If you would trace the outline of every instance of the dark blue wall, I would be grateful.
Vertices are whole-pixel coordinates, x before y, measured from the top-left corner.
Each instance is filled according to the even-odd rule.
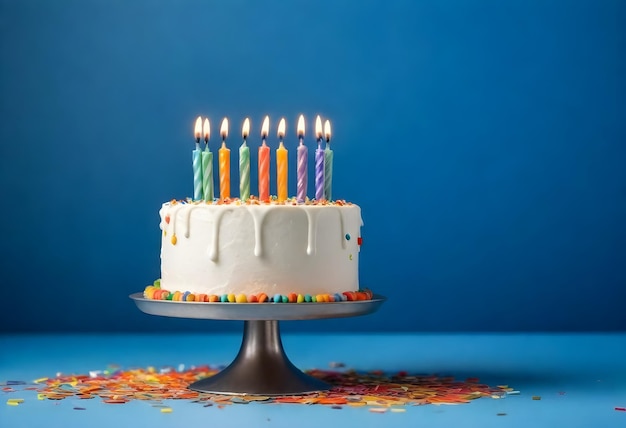
[[[212,118],[214,137],[224,115],[237,127],[230,134],[237,137],[242,119],[248,115],[254,124],[250,144],[255,148],[262,116],[271,115],[274,135],[279,117],[288,119],[288,145],[294,155],[296,117],[303,112],[311,126],[315,113],[330,118],[334,124],[335,196],[361,204],[364,218],[361,283],[390,298],[377,315],[351,319],[286,323],[286,329],[309,330],[626,330],[626,2],[619,0],[535,0],[303,1],[1,0],[0,182],[2,193],[0,254],[2,294],[1,331],[62,330],[207,330],[240,329],[239,323],[167,319],[141,314],[127,297],[159,276],[159,208],[163,201],[192,195],[192,125],[197,114]],[[230,138],[231,149],[239,145],[239,138]]]

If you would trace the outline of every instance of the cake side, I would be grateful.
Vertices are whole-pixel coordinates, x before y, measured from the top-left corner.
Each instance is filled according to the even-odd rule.
[[[162,236],[161,257],[161,289],[217,296],[235,294],[268,296],[297,294],[304,295],[334,294],[359,291],[358,270],[358,257],[360,245],[361,210],[357,205],[339,201],[321,204],[263,204],[247,203],[213,204],[178,201],[164,203],[160,211]]]

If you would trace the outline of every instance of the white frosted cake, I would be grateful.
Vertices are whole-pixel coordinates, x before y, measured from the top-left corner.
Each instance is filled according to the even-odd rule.
[[[250,131],[249,119],[244,120],[242,128],[243,142],[239,149],[239,198],[230,198],[230,150],[226,147],[229,120],[223,119],[220,131],[222,142],[218,154],[219,178],[219,198],[214,192],[213,156],[209,149],[210,125],[208,118],[197,117],[194,129],[195,148],[192,152],[194,197],[183,200],[174,200],[164,203],[159,211],[162,234],[161,249],[161,278],[145,288],[144,295],[148,299],[192,302],[267,303],[329,302],[372,299],[372,293],[359,287],[359,252],[362,242],[360,232],[362,223],[360,206],[341,200],[332,200],[333,152],[330,148],[331,128],[327,119],[322,130],[321,119],[318,115],[315,122],[316,145],[314,170],[315,200],[307,197],[308,163],[308,149],[304,143],[305,127],[304,116],[300,115],[297,128],[298,140],[296,173],[297,179],[297,193],[295,197],[288,198],[288,151],[283,142],[285,135],[285,118],[280,120],[278,128],[279,147],[276,151],[276,196],[269,196],[269,169],[271,151],[267,144],[269,117],[265,117],[261,130],[262,142],[258,149],[258,197],[250,193],[250,150],[246,141]],[[199,145],[203,136],[205,146],[203,151]],[[320,148],[324,139],[327,147]]]
[[[280,204],[276,202],[260,203],[254,199],[245,203],[238,200],[212,203],[184,201],[173,201],[164,203],[159,213],[162,233],[160,290],[167,290],[166,298],[173,300],[230,301],[249,302],[278,300],[279,296],[285,301],[314,301],[359,300],[372,296],[359,294],[358,262],[361,240],[360,229],[362,225],[361,211],[358,205],[340,201],[304,204],[289,202]]]

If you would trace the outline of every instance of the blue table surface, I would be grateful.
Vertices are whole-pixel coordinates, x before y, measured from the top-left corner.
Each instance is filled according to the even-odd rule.
[[[0,427],[108,427],[112,426],[187,427],[221,427],[242,426],[293,427],[348,426],[371,427],[388,426],[435,427],[626,427],[626,413],[614,408],[626,406],[626,334],[282,334],[286,355],[301,369],[328,368],[330,362],[341,362],[357,370],[381,370],[450,375],[460,379],[475,377],[490,385],[508,384],[522,393],[502,399],[483,398],[458,406],[436,405],[409,406],[404,413],[375,414],[362,407],[344,407],[339,410],[320,405],[266,404],[231,405],[224,408],[204,407],[187,400],[170,400],[173,413],[162,413],[148,403],[136,400],[122,405],[107,405],[96,399],[37,400],[35,391],[2,394],[7,398],[26,398],[19,406],[0,405]],[[236,356],[242,335],[211,333],[204,334],[178,334],[0,335],[0,382],[11,380],[32,380],[61,373],[87,373],[91,370],[100,370],[112,364],[128,367],[227,364]],[[72,410],[75,406],[86,407],[85,411]],[[541,396],[541,400],[531,400],[534,395]]]

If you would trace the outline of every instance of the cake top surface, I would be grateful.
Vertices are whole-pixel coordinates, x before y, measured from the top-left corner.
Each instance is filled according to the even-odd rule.
[[[179,200],[173,199],[163,204],[172,206],[182,204],[198,205],[217,206],[223,205],[226,206],[252,206],[256,205],[261,206],[300,206],[321,207],[328,206],[332,207],[351,206],[356,206],[354,203],[343,200],[335,200],[331,201],[325,200],[306,199],[303,203],[297,202],[296,196],[289,198],[284,201],[280,201],[275,197],[270,198],[270,200],[265,202],[260,200],[252,194],[245,202],[239,198],[216,199],[212,201],[193,200],[189,198]]]

